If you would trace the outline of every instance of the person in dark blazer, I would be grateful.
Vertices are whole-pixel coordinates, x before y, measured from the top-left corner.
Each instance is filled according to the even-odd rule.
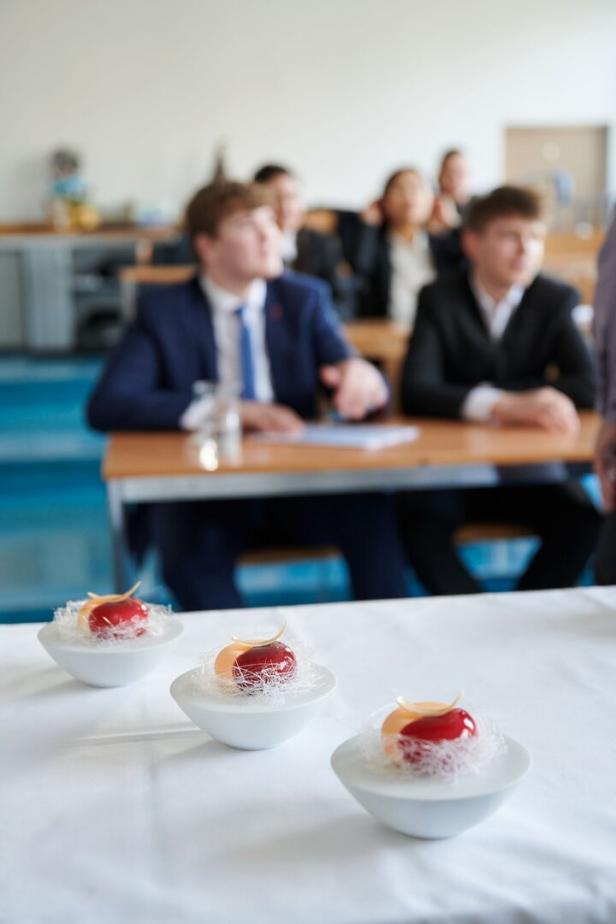
[[[361,229],[356,238],[356,250],[352,264],[355,271],[363,280],[363,290],[359,312],[360,316],[390,318],[412,329],[415,315],[417,296],[423,286],[441,275],[464,265],[464,257],[460,248],[458,231],[432,235],[426,229],[432,210],[433,194],[427,182],[417,169],[409,167],[397,170],[387,180],[381,198],[362,213]]]
[[[605,514],[605,521],[598,545],[595,563],[595,575],[597,584],[616,584],[616,215],[615,211],[599,255],[597,284],[595,292],[593,333],[598,365],[598,410],[601,417],[601,423],[595,450],[595,465],[600,485]]]
[[[193,198],[187,209],[187,228],[200,262],[200,273],[189,282],[146,294],[139,303],[136,319],[109,360],[88,404],[90,425],[100,430],[198,429],[208,414],[210,398],[195,396],[194,383],[211,380],[241,395],[240,414],[244,429],[293,433],[302,429],[304,419],[315,416],[319,389],[322,382],[332,391],[334,407],[344,418],[359,419],[388,401],[388,390],[379,372],[351,351],[332,308],[327,287],[321,282],[296,273],[281,273],[279,233],[267,194],[260,186],[229,183],[203,188]],[[157,504],[150,511],[149,524],[161,556],[164,578],[184,609],[230,608],[242,605],[233,577],[237,558],[244,550],[264,542],[338,545],[347,561],[356,598],[375,598],[404,596],[403,563],[390,496],[383,494],[352,496],[217,501]]]
[[[571,313],[579,298],[571,287],[539,273],[544,234],[539,201],[535,193],[514,187],[501,187],[487,196],[473,200],[465,217],[463,242],[472,269],[425,286],[420,295],[416,321],[403,368],[402,405],[406,414],[493,423],[502,426],[528,426],[574,436],[580,427],[576,409],[592,408],[595,395],[595,372],[592,358],[575,326]],[[456,554],[452,533],[465,522],[487,521],[508,522],[531,527],[542,541],[519,583],[522,589],[568,586],[576,581],[595,545],[600,517],[577,483],[546,483],[555,474],[551,469],[543,472],[546,484],[509,484],[487,489],[425,492],[400,498],[402,530],[409,558],[422,582],[434,593],[467,593],[480,589]]]
[[[323,233],[304,226],[306,211],[302,197],[298,178],[289,168],[276,164],[266,164],[257,170],[253,178],[255,182],[261,184],[271,192],[276,216],[281,232],[283,262],[287,268],[320,278],[330,285],[334,305],[341,317],[347,319],[355,315],[358,284],[344,258],[340,239],[334,234]]]
[[[453,148],[446,151],[442,156],[438,171],[438,187],[434,200],[432,213],[429,225],[431,231],[435,233],[443,232],[460,227],[463,212],[470,199],[468,184],[469,171],[466,157],[463,151],[459,149]]]

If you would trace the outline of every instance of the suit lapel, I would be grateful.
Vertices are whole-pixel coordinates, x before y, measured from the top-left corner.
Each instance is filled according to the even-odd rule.
[[[298,232],[296,238],[297,255],[293,264],[293,269],[299,272],[307,272],[307,257],[309,245],[309,236],[307,229],[301,228]]]
[[[289,366],[287,359],[289,351],[289,320],[287,316],[288,309],[281,302],[275,281],[268,283],[266,293],[265,310],[265,339],[270,369],[271,380],[275,398],[279,399],[284,390],[285,384],[288,380]]]
[[[189,283],[187,325],[189,337],[188,342],[193,342],[199,355],[200,376],[206,380],[218,381],[217,354],[211,307],[201,285],[197,275]]]
[[[495,343],[488,329],[484,315],[472,289],[468,276],[465,276],[465,290],[468,313],[474,326],[482,336],[484,340],[491,344]]]
[[[526,329],[527,329],[529,316],[534,315],[532,302],[533,304],[534,281],[524,292],[522,299],[511,315],[501,338],[501,342],[504,346],[512,339],[516,339],[516,345],[518,349],[523,342],[522,338]]]
[[[480,380],[490,381],[497,380],[503,373],[505,352],[501,349],[502,341],[493,338],[487,326],[482,309],[478,303],[467,276],[465,276],[465,292],[467,335],[469,342],[469,355],[475,358],[471,361],[475,367],[475,371],[480,370]],[[461,344],[467,338],[460,337]]]
[[[533,351],[534,336],[528,336],[534,329],[532,322],[535,313],[533,309],[533,284],[525,290],[522,300],[510,316],[505,329],[499,339],[492,338],[484,321],[483,314],[467,279],[469,305],[472,305],[474,320],[481,330],[486,365],[484,373],[489,381],[493,377],[498,380],[507,380],[510,376],[514,357],[524,357],[527,350]]]

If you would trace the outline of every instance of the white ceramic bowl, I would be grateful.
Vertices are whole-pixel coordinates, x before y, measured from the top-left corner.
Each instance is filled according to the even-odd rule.
[[[134,639],[119,641],[110,644],[92,645],[66,640],[53,622],[46,624],[38,633],[39,641],[57,664],[78,680],[95,687],[112,687],[121,686],[134,682],[154,670],[165,658],[170,647],[182,633],[184,625],[177,619],[170,617],[162,634],[154,636],[144,635]]]
[[[363,761],[358,745],[360,736],[355,736],[338,747],[331,757],[332,768],[349,793],[369,812],[388,826],[407,835],[428,839],[437,839],[455,836],[479,823],[492,814],[508,797],[530,767],[530,757],[525,748],[513,739],[504,737],[505,749],[479,771],[459,778],[457,782],[433,777],[403,778],[375,773]]]
[[[336,687],[336,681],[332,672],[323,666],[314,664],[313,668],[315,675],[314,683],[309,691],[285,694],[284,703],[269,703],[258,697],[213,695],[200,691],[196,682],[200,669],[191,670],[178,677],[172,684],[170,690],[172,696],[183,711],[198,727],[209,733],[211,737],[229,746],[241,749],[256,750],[273,748],[299,733],[319,711],[324,701]]]

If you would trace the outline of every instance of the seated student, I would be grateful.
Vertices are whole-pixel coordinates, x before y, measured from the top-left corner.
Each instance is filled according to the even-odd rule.
[[[294,433],[303,426],[303,419],[315,415],[320,382],[333,389],[335,407],[345,418],[358,419],[387,402],[387,388],[379,372],[351,351],[332,309],[324,283],[296,273],[282,273],[279,234],[267,192],[261,186],[230,183],[198,190],[187,208],[187,229],[200,261],[200,273],[187,283],[149,293],[141,299],[135,321],[111,357],[89,402],[88,415],[91,426],[101,430],[196,429],[207,410],[202,399],[193,398],[193,383],[206,379],[241,391],[240,414],[245,429]],[[348,563],[356,598],[378,598],[404,596],[403,565],[390,498],[385,493],[258,500],[242,499],[153,505],[151,521],[154,538],[161,555],[164,578],[184,609],[227,608],[242,605],[233,579],[237,557],[267,534],[267,539],[298,544],[333,543],[340,548]]]
[[[463,260],[458,241],[454,235],[436,236],[428,233],[425,228],[431,213],[433,195],[428,185],[417,169],[403,168],[393,173],[386,182],[381,199],[371,205],[362,215],[364,225],[358,239],[357,250],[353,264],[355,270],[366,282],[360,313],[366,317],[386,317],[412,328],[415,315],[417,295],[422,287],[443,272],[460,267]]]
[[[524,425],[575,436],[579,425],[576,408],[592,408],[596,389],[593,361],[570,316],[578,294],[567,285],[538,273],[543,253],[544,231],[538,197],[531,191],[504,186],[472,202],[466,214],[462,242],[471,264],[470,272],[457,274],[429,285],[420,294],[416,323],[403,369],[402,404],[407,414],[485,422],[506,426]],[[510,485],[479,489],[430,491],[400,497],[400,513],[406,551],[420,579],[432,593],[470,593],[480,589],[456,555],[452,536],[464,522],[491,521],[526,525],[539,535],[541,544],[520,582],[520,589],[558,587],[574,584],[593,549],[601,519],[576,482]]]
[[[430,230],[434,232],[445,231],[458,227],[461,223],[462,214],[470,198],[468,186],[468,166],[464,153],[458,149],[449,149],[442,157],[438,173],[438,190],[434,200],[431,218],[429,224]]]
[[[303,226],[306,213],[298,179],[288,168],[279,165],[269,164],[260,168],[254,175],[254,182],[261,184],[272,192],[274,209],[281,233],[282,257],[287,268],[321,278],[330,285],[335,306],[342,318],[351,318],[356,312],[356,297],[357,283],[352,275],[350,267],[344,260],[340,239],[332,234],[324,234]]]
[[[598,264],[598,276],[594,299],[594,315],[593,328],[595,348],[598,364],[598,408],[602,421],[595,449],[595,466],[599,480],[606,517],[598,545],[595,563],[596,583],[601,584],[616,584],[616,215],[615,211],[599,255]]]

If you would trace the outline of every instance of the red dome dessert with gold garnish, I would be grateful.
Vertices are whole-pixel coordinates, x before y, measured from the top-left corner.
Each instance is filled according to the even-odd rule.
[[[70,601],[55,610],[53,620],[42,628],[38,636],[43,646],[60,667],[77,679],[96,687],[114,687],[133,682],[153,670],[160,663],[169,647],[182,633],[182,625],[167,606],[144,602],[133,596],[139,585],[135,584],[127,593],[103,595],[88,593],[88,599]]]
[[[435,745],[468,738],[477,735],[477,723],[471,714],[457,706],[459,698],[452,703],[428,702],[409,703],[401,697],[397,699],[398,707],[386,717],[381,727],[381,732],[386,753],[391,757],[401,759],[412,764],[418,764],[433,751]]]
[[[298,733],[311,718],[317,714],[322,704],[335,688],[335,677],[328,668],[314,662],[301,640],[294,637],[292,646],[280,640],[287,626],[283,625],[277,632],[269,637],[245,639],[232,636],[230,644],[207,651],[200,666],[179,676],[171,686],[171,694],[186,715],[215,740],[239,749],[256,750],[274,747]]]
[[[216,657],[214,664],[214,671],[219,677],[234,681],[237,687],[246,692],[269,686],[276,686],[293,678],[296,674],[297,662],[295,654],[291,648],[279,640],[285,630],[284,626],[274,636],[265,639],[241,640],[234,637],[232,643],[221,650]]]
[[[87,626],[91,634],[98,638],[107,640],[133,638],[141,636],[146,632],[149,613],[147,605],[140,600],[132,596],[139,586],[139,581],[130,590],[123,594],[100,595],[92,593],[88,594],[89,600],[82,604],[78,613],[78,621],[82,627]]]

